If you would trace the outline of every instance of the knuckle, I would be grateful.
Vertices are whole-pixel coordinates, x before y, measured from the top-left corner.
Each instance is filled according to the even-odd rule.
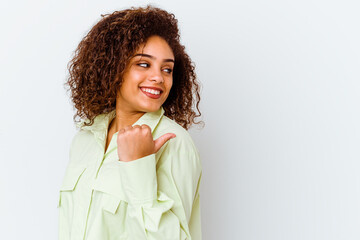
[[[151,129],[147,128],[144,128],[142,132],[143,132],[144,135],[149,135],[151,133]]]
[[[119,133],[117,137],[117,139],[118,141],[123,139],[124,135],[123,133]]]
[[[150,131],[151,129],[148,125],[144,124],[142,126],[141,124],[141,128],[145,130],[146,131]]]

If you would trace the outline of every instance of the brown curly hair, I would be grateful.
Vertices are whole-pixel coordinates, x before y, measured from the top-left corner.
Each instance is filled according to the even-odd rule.
[[[117,92],[121,86],[123,73],[130,59],[141,44],[145,43],[150,36],[157,35],[165,39],[171,48],[175,57],[175,61],[173,73],[173,85],[168,97],[163,105],[165,115],[174,120],[187,130],[193,123],[198,124],[193,118],[202,116],[199,109],[200,95],[200,84],[196,79],[195,66],[186,52],[184,46],[180,44],[180,36],[176,18],[173,14],[159,8],[148,5],[144,7],[132,8],[101,15],[102,19],[96,23],[78,45],[71,60],[68,65],[69,76],[65,84],[71,92],[71,99],[77,111],[73,118],[75,122],[80,122],[83,117],[91,120],[87,125],[92,125],[96,116],[103,113],[107,113],[115,109]],[[198,113],[193,110],[194,105]],[[79,117],[79,121],[75,119]]]

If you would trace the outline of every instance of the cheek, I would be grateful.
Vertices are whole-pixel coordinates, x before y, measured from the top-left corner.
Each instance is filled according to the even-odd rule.
[[[171,89],[173,84],[173,80],[172,79],[168,81],[167,84],[167,88],[170,92],[170,88]]]
[[[127,99],[132,96],[135,94],[133,94],[134,92],[134,88],[131,83],[130,85],[128,82],[123,82],[122,87],[121,85],[120,91],[119,91],[122,97]]]
[[[139,89],[139,84],[141,83],[136,76],[132,75],[123,82],[121,87],[120,89],[122,94],[128,94],[126,95],[132,94],[138,91]]]

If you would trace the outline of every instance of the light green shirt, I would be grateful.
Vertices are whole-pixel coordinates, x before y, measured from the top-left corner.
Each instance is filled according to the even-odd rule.
[[[146,124],[151,128],[153,138],[156,139],[166,133],[175,133],[176,137],[166,142],[158,152],[130,162],[122,162],[118,160],[117,145],[117,132],[113,136],[105,153],[104,153],[108,127],[110,122],[115,116],[115,110],[107,114],[101,114],[96,117],[92,126],[84,126],[83,122],[78,125],[80,129],[74,137],[70,149],[70,160],[61,186],[58,206],[59,212],[59,240],[117,240],[124,239],[135,240],[139,239],[174,240],[196,240],[201,239],[201,230],[199,188],[202,172],[201,163],[198,152],[188,132],[174,121],[165,116],[162,107],[158,111],[144,114],[134,125]]]

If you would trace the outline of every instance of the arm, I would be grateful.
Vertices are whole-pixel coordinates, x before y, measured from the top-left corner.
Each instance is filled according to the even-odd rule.
[[[182,138],[178,137],[168,142],[163,146],[164,150],[158,153],[158,162],[156,163],[156,154],[149,155],[130,162],[123,162],[119,161],[119,169],[122,180],[126,200],[128,204],[126,221],[125,225],[131,239],[155,239],[160,240],[164,239],[179,240],[201,239],[200,209],[199,188],[201,176],[201,163],[196,149],[191,139]]]

